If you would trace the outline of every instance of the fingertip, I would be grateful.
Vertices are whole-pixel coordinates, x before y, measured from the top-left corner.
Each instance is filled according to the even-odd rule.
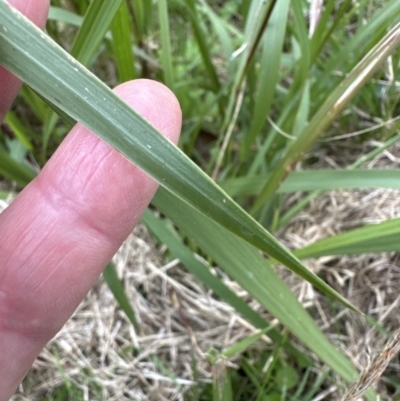
[[[178,142],[182,123],[182,112],[178,101],[174,93],[167,87],[159,82],[147,79],[138,79],[121,84],[113,90],[139,114],[151,123],[161,133],[175,144]]]
[[[8,0],[8,2],[11,6],[15,8],[23,14],[36,25],[42,29],[44,28],[46,23],[49,9],[50,5],[50,0]]]

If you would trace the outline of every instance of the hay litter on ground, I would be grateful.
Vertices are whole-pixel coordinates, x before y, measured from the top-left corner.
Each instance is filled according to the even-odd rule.
[[[114,260],[141,329],[141,334],[136,333],[129,321],[120,309],[104,281],[100,278],[70,320],[41,353],[13,401],[51,399],[47,397],[62,385],[82,392],[84,400],[183,400],[185,392],[199,381],[206,383],[212,380],[211,368],[204,355],[211,348],[224,349],[253,333],[257,330],[237,315],[230,306],[214,297],[212,293],[200,284],[175,260],[166,263],[162,247],[158,247],[143,226],[139,225],[117,253]],[[338,256],[307,260],[306,264],[325,279],[333,287],[385,328],[388,333],[393,333],[400,327],[399,296],[400,261],[397,253]],[[331,190],[315,199],[279,233],[280,240],[293,250],[330,235],[346,231],[364,223],[375,223],[400,216],[400,190]],[[284,268],[278,267],[287,283],[329,337],[354,363],[361,371],[384,346],[387,336],[350,311],[342,310],[337,314],[329,302],[310,286]],[[396,146],[372,162],[371,166],[383,167],[399,163],[400,147]],[[338,383],[317,395],[314,400],[339,400],[347,386],[338,379]],[[340,160],[332,160],[328,153],[320,153],[320,168],[340,164]],[[247,294],[225,275],[223,282],[244,298]],[[377,388],[381,393],[381,400],[390,400],[384,379]],[[400,374],[399,362],[395,357],[388,369],[393,373]],[[287,205],[294,202],[299,194],[287,198]],[[262,341],[254,346],[267,347],[267,343]],[[348,160],[351,155],[342,155]],[[259,310],[259,305],[251,303]],[[230,363],[235,366],[235,358]]]

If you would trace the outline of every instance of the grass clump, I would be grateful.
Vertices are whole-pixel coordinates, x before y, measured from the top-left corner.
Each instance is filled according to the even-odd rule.
[[[107,371],[113,377],[108,396],[135,399],[133,387],[138,386],[141,397],[212,400],[295,400],[338,399],[346,384],[357,379],[357,358],[345,349],[349,316],[368,332],[373,324],[382,331],[381,344],[388,335],[380,312],[371,304],[356,303],[351,290],[357,273],[336,264],[335,255],[344,255],[344,265],[373,252],[387,255],[398,250],[399,231],[394,212],[384,213],[373,227],[365,224],[369,217],[358,215],[350,226],[336,225],[334,216],[344,212],[333,207],[338,198],[351,205],[351,195],[334,195],[332,189],[387,188],[386,197],[395,199],[398,190],[397,169],[382,161],[396,145],[399,136],[398,103],[399,28],[395,21],[400,9],[399,1],[326,2],[233,0],[215,3],[191,0],[127,1],[53,1],[47,33],[80,63],[80,75],[72,80],[66,55],[37,36],[27,24],[26,34],[32,35],[31,55],[38,63],[19,73],[28,82],[6,119],[0,140],[0,171],[6,182],[17,190],[27,184],[51,155],[77,118],[161,182],[162,187],[142,220],[155,237],[168,248],[158,269],[150,262],[124,276],[125,288],[117,279],[121,277],[118,256],[105,272],[106,280],[125,315],[118,315],[117,322],[125,322],[124,335],[107,333],[116,341],[111,355],[105,350],[99,364],[107,365],[104,356],[123,359],[118,368],[133,376],[128,382],[118,373]],[[158,79],[174,90],[185,116],[179,152],[165,143],[150,127],[119,104],[99,81],[84,72],[83,66],[96,73],[109,86],[138,77]],[[86,96],[82,88],[99,90],[118,111],[113,117]],[[56,73],[36,82],[29,73],[44,73],[40,53],[45,51]],[[116,121],[134,126],[146,133],[146,139],[118,129]],[[10,43],[19,50],[22,61],[25,47],[10,30]],[[118,142],[102,130],[102,122],[116,127]],[[385,390],[396,396],[399,387],[389,378]],[[373,315],[372,321],[357,316],[343,306]],[[311,222],[316,205],[333,213],[319,212],[318,224]],[[277,265],[278,261],[307,281],[302,281]],[[144,278],[150,273],[164,293]],[[148,308],[155,294],[165,308],[159,305]],[[0,61],[12,71],[16,66],[0,56]],[[134,140],[134,146],[121,146],[119,140]],[[105,295],[100,284],[91,296]],[[375,197],[359,191],[357,200]],[[166,313],[171,324],[166,331],[163,319]],[[155,328],[165,331],[157,343]],[[233,333],[223,341],[227,325]],[[150,139],[154,154],[145,151]],[[298,259],[325,257],[305,263]],[[72,99],[79,104],[80,110],[74,109]],[[60,85],[60,93],[55,93],[54,84]],[[153,317],[153,328],[145,314]],[[376,399],[370,390],[367,399]],[[148,354],[146,346],[155,348]]]

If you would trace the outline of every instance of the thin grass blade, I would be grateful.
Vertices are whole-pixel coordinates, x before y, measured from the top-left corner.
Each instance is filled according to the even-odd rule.
[[[118,74],[119,82],[125,82],[136,78],[137,76],[135,68],[134,56],[131,38],[131,22],[129,18],[129,10],[126,1],[123,1],[112,22],[111,28],[113,39],[113,54],[115,58]]]
[[[199,20],[199,14],[194,0],[188,0],[186,3],[189,17],[192,24],[193,33],[197,42],[205,67],[213,87],[214,92],[218,92],[221,88],[221,86],[216,70],[212,61],[210,51],[210,47],[206,40],[207,35],[205,29],[201,24]]]
[[[287,193],[303,191],[326,190],[362,188],[387,188],[400,189],[400,169],[384,169],[324,170],[314,170],[295,172],[291,173],[278,189],[276,193]],[[265,175],[252,176],[228,179],[220,185],[231,195],[229,196],[238,196],[257,195],[262,189],[266,179]]]
[[[249,132],[246,137],[244,143],[243,157],[247,156],[251,145],[261,130],[262,126],[264,125],[273,101],[275,90],[278,82],[281,57],[286,30],[287,19],[289,10],[290,0],[284,0],[277,3],[271,17],[270,23],[267,28],[262,44],[263,46],[262,51],[260,76],[258,80],[258,89],[255,95],[253,116]]]
[[[51,6],[49,10],[48,20],[53,20],[77,26],[81,26],[83,21],[83,17],[72,12],[58,7]]]
[[[125,292],[125,290],[121,282],[118,277],[115,266],[111,261],[107,266],[103,272],[103,277],[121,308],[124,312],[129,320],[135,328],[136,332],[140,334],[140,327],[137,321],[135,313],[133,309]]]
[[[174,86],[174,75],[173,70],[172,55],[170,33],[169,26],[168,7],[167,0],[158,0],[158,11],[160,28],[161,44],[162,51],[161,56],[161,62],[163,69],[164,79],[164,83],[172,90]]]
[[[316,242],[307,247],[294,251],[299,258],[304,258],[317,257],[329,255],[356,254],[375,252],[396,252],[400,251],[400,219],[393,219],[381,223],[372,225],[349,231],[345,233],[324,239]]]
[[[24,186],[28,182],[32,180],[36,175],[34,171],[24,164],[20,163],[15,160],[4,150],[0,147],[0,174],[15,182],[19,185]]]
[[[28,151],[33,151],[33,146],[30,138],[34,135],[25,133],[31,130],[23,124],[10,109],[6,115],[4,121],[10,128],[15,136],[23,145]]]
[[[123,0],[116,0],[112,1],[104,0],[92,0],[83,20],[82,24],[74,40],[71,51],[71,55],[80,61],[82,64],[87,65],[91,60],[109,27]]]
[[[212,401],[234,401],[233,395],[230,375],[228,365],[224,363],[223,358],[214,364],[212,368],[213,374],[213,396]]]

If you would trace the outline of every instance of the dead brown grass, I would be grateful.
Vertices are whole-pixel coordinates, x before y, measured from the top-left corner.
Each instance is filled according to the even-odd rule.
[[[212,347],[219,349],[230,346],[256,330],[234,313],[231,307],[217,299],[182,268],[177,260],[166,263],[163,250],[158,248],[143,226],[139,226],[123,245],[114,259],[128,296],[135,310],[142,332],[138,335],[120,310],[104,282],[100,279],[62,330],[48,345],[37,360],[13,401],[51,399],[50,395],[57,387],[70,383],[82,391],[84,400],[183,400],[185,391],[199,381],[208,382],[212,379],[211,369],[205,358],[205,353]],[[400,314],[396,311],[400,301],[398,286],[400,275],[399,258],[397,254],[367,254],[357,256],[327,257],[306,261],[309,266],[385,329],[374,328],[362,318],[346,310],[338,311],[308,284],[280,268],[287,283],[334,343],[348,355],[361,372],[367,365],[360,382],[349,389],[354,395],[343,399],[352,400],[362,386],[374,384],[388,364],[390,375],[399,375],[400,367],[396,361],[389,363],[397,351],[397,345],[384,346],[390,333],[395,333],[400,325]],[[283,230],[279,234],[281,240],[292,249],[303,246],[324,237],[349,230],[363,224],[373,223],[400,216],[400,191],[392,190],[358,191],[336,191],[328,192],[316,199]],[[339,400],[347,389],[338,377],[337,382],[316,396],[314,400]],[[371,167],[392,165],[399,162],[400,150],[396,147],[371,163]],[[321,167],[341,165],[341,160],[333,160],[328,147],[325,153],[317,153]],[[382,400],[391,400],[384,378],[378,388]],[[224,282],[243,297],[247,294],[226,276]],[[353,155],[333,149],[332,154],[340,154],[347,159]],[[294,195],[287,203],[293,202],[298,195]],[[255,346],[266,347],[266,343]]]

